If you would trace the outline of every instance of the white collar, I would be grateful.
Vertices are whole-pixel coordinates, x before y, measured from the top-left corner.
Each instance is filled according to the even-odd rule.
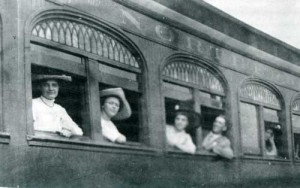
[[[40,98],[43,103],[49,107],[54,107],[55,103],[54,104],[55,100],[55,99],[50,100],[42,96]]]

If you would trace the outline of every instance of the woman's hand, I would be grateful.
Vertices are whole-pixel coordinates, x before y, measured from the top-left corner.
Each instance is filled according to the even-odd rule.
[[[63,129],[59,132],[60,134],[61,135],[68,138],[72,136],[72,132],[71,131],[66,129]]]
[[[116,140],[117,143],[125,143],[126,141],[126,137],[122,134],[120,134],[120,135]]]

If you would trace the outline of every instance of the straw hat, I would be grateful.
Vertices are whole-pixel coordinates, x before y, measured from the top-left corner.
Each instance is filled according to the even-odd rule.
[[[122,88],[109,88],[111,89],[107,89],[100,91],[100,97],[107,97],[114,96],[120,99],[122,103],[121,109],[119,111],[112,119],[115,120],[121,120],[126,119],[130,117],[132,112],[129,104],[125,96],[125,94]]]
[[[32,77],[32,81],[37,81],[52,80],[65,81],[70,82],[72,81],[72,77],[71,76],[61,75],[46,75],[34,74]]]

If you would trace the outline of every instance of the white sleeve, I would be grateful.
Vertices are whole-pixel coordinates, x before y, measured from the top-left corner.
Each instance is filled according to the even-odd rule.
[[[62,115],[61,124],[62,128],[70,130],[74,136],[75,135],[82,136],[83,134],[83,132],[81,128],[73,121],[64,108],[61,107]]]
[[[37,120],[36,119],[37,114],[35,113],[37,112],[35,102],[36,101],[32,100],[32,109],[33,121]]]
[[[186,152],[194,154],[196,151],[196,147],[192,140],[191,136],[189,135],[187,135],[185,141],[182,143],[180,144],[182,145],[181,149]]]
[[[121,134],[117,129],[113,123],[114,122],[109,122],[101,121],[102,131],[102,135],[107,139],[112,142],[115,142],[116,140]]]

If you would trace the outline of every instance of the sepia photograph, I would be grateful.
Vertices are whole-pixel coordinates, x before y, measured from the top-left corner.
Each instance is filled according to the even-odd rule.
[[[300,188],[300,1],[294,0],[142,0],[0,0],[0,188]]]

